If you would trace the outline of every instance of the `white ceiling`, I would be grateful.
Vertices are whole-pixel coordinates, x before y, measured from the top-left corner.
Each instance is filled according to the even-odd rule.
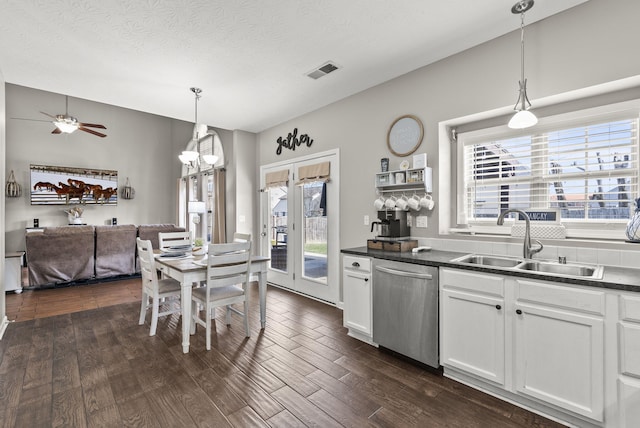
[[[198,107],[198,121],[217,127],[258,132],[519,28],[520,18],[510,12],[515,0],[136,0],[0,0],[0,69],[6,82],[194,122],[194,99],[189,87],[196,86],[204,89]],[[536,4],[524,17],[528,24],[579,4],[587,0],[535,0]],[[330,60],[344,68],[316,80],[307,77],[306,73]],[[40,106],[33,106],[34,118],[39,118]],[[64,100],[61,96],[59,113],[64,112]],[[83,118],[87,121],[99,121],[99,118]]]

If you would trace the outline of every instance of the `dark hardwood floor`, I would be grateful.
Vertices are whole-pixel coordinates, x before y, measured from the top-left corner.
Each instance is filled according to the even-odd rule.
[[[211,351],[205,351],[204,329],[200,328],[191,339],[191,352],[183,355],[181,347],[180,316],[172,315],[160,319],[156,337],[149,337],[149,315],[145,325],[138,326],[139,299],[132,301],[133,285],[121,282],[47,290],[55,300],[57,315],[36,319],[37,309],[25,310],[17,322],[10,324],[0,344],[0,427],[120,427],[124,426],[167,427],[339,426],[354,427],[556,427],[560,425],[405,361],[347,336],[340,310],[274,287],[268,287],[267,328],[259,330],[257,287],[252,287],[251,338],[245,339],[241,320],[235,316],[230,329],[224,324],[223,311],[218,310]],[[110,286],[113,295],[121,294],[126,303],[105,299],[103,304],[86,301],[89,296],[103,293]],[[27,291],[20,299],[47,306],[46,300],[37,296],[41,291]],[[19,311],[18,295],[7,294],[7,306]],[[71,313],[63,311],[65,301]],[[96,287],[93,293],[83,287]],[[65,298],[55,295],[65,291]],[[34,315],[27,321],[27,311]]]

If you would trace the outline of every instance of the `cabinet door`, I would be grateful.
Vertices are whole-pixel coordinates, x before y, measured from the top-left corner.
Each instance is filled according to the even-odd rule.
[[[456,368],[491,381],[504,387],[505,365],[505,330],[504,303],[502,299],[479,295],[462,291],[445,289],[441,291],[441,338],[441,364],[446,367]]]
[[[604,372],[604,354],[603,319],[552,308],[522,305],[515,305],[515,388],[520,393],[599,421],[603,420]]]
[[[355,272],[345,269],[343,273],[344,326],[350,329],[354,329],[368,336],[372,335],[371,296],[371,274]]]

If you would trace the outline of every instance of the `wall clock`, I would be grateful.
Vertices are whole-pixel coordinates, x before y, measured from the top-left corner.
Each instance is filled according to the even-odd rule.
[[[422,142],[424,130],[420,119],[412,115],[404,115],[395,120],[389,129],[387,139],[388,148],[394,155],[402,157],[407,156],[416,151]]]

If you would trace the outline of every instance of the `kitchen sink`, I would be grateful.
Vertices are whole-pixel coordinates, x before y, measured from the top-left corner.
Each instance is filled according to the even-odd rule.
[[[516,267],[520,270],[565,276],[592,278],[601,279],[603,275],[603,267],[601,266],[574,264],[563,264],[551,262],[535,261],[526,261]]]
[[[604,267],[599,265],[594,265],[574,263],[569,263],[565,264],[551,261],[535,260],[505,256],[500,256],[473,254],[468,254],[450,261],[452,262],[503,269],[511,271],[525,271],[531,273],[538,273],[542,275],[550,275],[562,277],[574,277],[581,278],[602,279],[604,271]]]
[[[510,268],[514,267],[523,262],[523,259],[518,259],[514,258],[486,255],[469,254],[462,257],[452,260],[452,262],[456,262],[487,266],[497,267]]]

